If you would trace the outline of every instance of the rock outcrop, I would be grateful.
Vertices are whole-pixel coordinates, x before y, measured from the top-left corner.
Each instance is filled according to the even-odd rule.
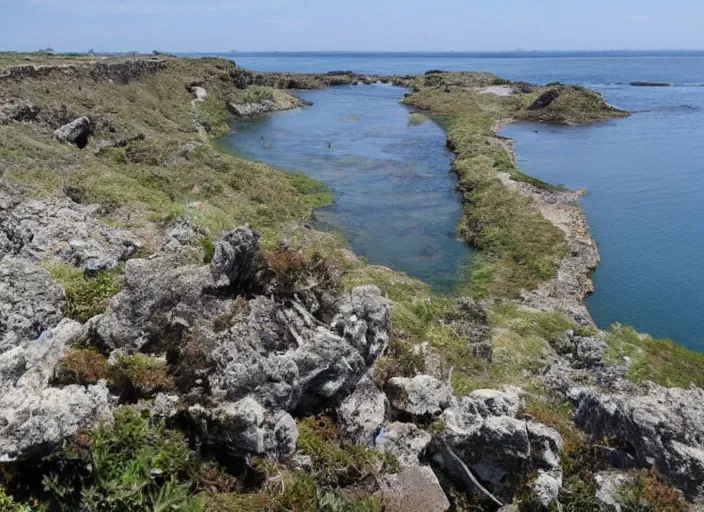
[[[0,461],[4,462],[39,455],[55,447],[62,441],[82,428],[93,426],[101,419],[110,416],[109,392],[104,383],[86,387],[75,385],[59,388],[50,386],[56,365],[72,341],[81,335],[83,327],[75,321],[64,320],[56,326],[47,330],[37,339],[23,341],[0,355]]]
[[[650,467],[654,466],[691,498],[701,495],[704,491],[704,391],[696,387],[688,390],[675,388],[670,389],[652,384],[638,393],[604,393],[594,390],[574,390],[573,395],[579,404],[575,418],[575,422],[598,439],[610,438],[617,451],[612,458],[617,465]]]

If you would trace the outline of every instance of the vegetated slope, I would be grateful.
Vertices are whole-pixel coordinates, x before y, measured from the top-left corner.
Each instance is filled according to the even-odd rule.
[[[405,101],[425,109],[447,127],[466,211],[461,233],[481,250],[484,260],[467,287],[475,298],[437,296],[424,284],[391,270],[358,262],[338,237],[304,227],[311,209],[330,199],[316,182],[222,152],[211,140],[226,130],[228,118],[298,105],[294,98],[269,86],[288,87],[303,78],[254,75],[222,59],[155,59],[61,60],[58,68],[51,59],[0,74],[0,277],[0,485],[0,506],[8,510],[331,510],[491,510],[510,501],[521,510],[598,510],[610,498],[627,510],[682,510],[701,494],[701,412],[703,356],[617,326],[608,332],[596,331],[573,306],[582,295],[559,279],[567,260],[581,273],[569,232],[547,221],[541,200],[565,193],[518,171],[510,150],[491,130],[497,120],[525,115],[533,102],[551,90],[507,83],[488,74],[434,74],[386,79],[417,88]],[[581,106],[568,112],[570,121],[600,117]],[[330,85],[330,75],[305,78],[318,86]],[[514,94],[499,97],[487,87],[506,87]],[[352,83],[374,79],[339,73]]]

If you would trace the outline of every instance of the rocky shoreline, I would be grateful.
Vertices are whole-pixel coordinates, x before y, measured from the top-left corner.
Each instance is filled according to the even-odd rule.
[[[0,70],[0,156],[4,165],[0,191],[0,507],[13,512],[32,510],[132,510],[255,511],[444,512],[448,510],[579,510],[592,511],[688,510],[704,500],[704,432],[701,357],[619,326],[605,332],[595,329],[582,303],[599,256],[581,211],[571,203],[580,193],[556,189],[519,172],[511,149],[491,128],[508,118],[570,123],[622,116],[588,91],[559,84],[544,88],[508,83],[490,74],[430,72],[421,77],[362,77],[345,72],[324,75],[256,74],[219,59],[160,58],[154,61],[42,64],[41,71]],[[359,262],[336,237],[303,226],[311,211],[330,199],[317,183],[221,152],[211,142],[232,119],[301,105],[282,89],[357,83],[386,80],[411,89],[406,101],[437,116],[454,116],[447,127],[465,210],[464,234],[488,254],[476,297],[438,297],[424,284],[392,271]]]

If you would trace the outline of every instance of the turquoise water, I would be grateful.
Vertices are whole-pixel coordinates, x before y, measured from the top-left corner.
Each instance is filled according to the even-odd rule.
[[[327,185],[334,193],[334,205],[315,211],[315,221],[329,228],[342,231],[355,252],[372,263],[388,266],[425,281],[440,291],[451,291],[458,280],[458,273],[471,262],[472,252],[456,238],[456,227],[462,210],[454,192],[454,180],[450,173],[451,155],[445,148],[445,132],[429,119],[419,124],[410,122],[410,110],[398,103],[405,89],[383,85],[369,86],[353,86],[297,93],[302,99],[312,102],[313,106],[235,124],[225,141],[238,151],[249,157],[289,171],[303,172]]]
[[[670,337],[693,349],[704,351],[704,269],[704,119],[704,56],[700,53],[672,53],[653,55],[613,54],[514,54],[497,55],[456,54],[231,54],[231,58],[249,69],[312,72],[349,69],[361,73],[417,73],[433,68],[452,70],[480,70],[493,72],[510,79],[541,83],[559,81],[582,84],[601,91],[609,102],[634,112],[630,118],[579,128],[515,125],[504,130],[503,135],[515,138],[521,167],[531,175],[574,188],[588,188],[590,193],[582,202],[604,261],[594,275],[596,290],[587,305],[601,328],[617,320],[658,337]],[[673,87],[643,88],[626,85],[633,81],[672,82]],[[435,275],[435,263],[428,262],[420,268],[419,277]],[[437,184],[448,195],[449,177],[439,170]],[[396,268],[404,268],[412,258],[393,258]],[[366,228],[362,221],[353,230],[363,239]],[[450,264],[443,267],[444,281],[450,283]],[[346,184],[333,184],[340,194],[346,193]],[[289,156],[281,155],[277,166],[291,161]],[[395,105],[396,92],[385,99]],[[418,199],[408,198],[408,205],[416,204]],[[362,149],[358,156],[367,157],[366,150]],[[373,261],[378,257],[366,252]],[[403,205],[403,196],[395,198]],[[350,105],[350,111],[361,108]],[[453,232],[449,226],[442,231]]]

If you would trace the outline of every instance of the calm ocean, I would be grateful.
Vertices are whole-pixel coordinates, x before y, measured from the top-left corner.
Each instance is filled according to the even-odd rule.
[[[510,79],[542,84],[557,81],[581,84],[602,92],[610,103],[633,112],[632,117],[591,126],[570,128],[520,125],[508,126],[502,134],[516,140],[520,165],[525,172],[548,181],[591,191],[582,202],[604,260],[594,276],[596,292],[589,300],[590,312],[602,328],[617,320],[658,337],[669,337],[695,350],[704,350],[704,185],[704,52],[637,53],[598,53],[544,54],[540,53],[492,54],[399,54],[373,53],[221,54],[252,70],[314,72],[349,70],[362,73],[396,74],[417,73],[430,69],[488,71]],[[438,134],[432,124],[420,132],[401,134],[398,118],[388,144],[362,142],[346,156],[361,159],[369,151],[369,166],[391,161],[382,185],[387,188],[400,181],[410,194],[409,201],[427,200],[438,212],[438,232],[451,240],[450,226],[458,211],[436,202],[431,190],[408,181],[429,171],[439,197],[451,197],[446,183],[440,177],[448,158],[436,149]],[[371,119],[366,126],[363,113],[371,111],[365,94],[347,91],[339,96],[344,108],[327,92],[310,92],[311,100],[350,117],[342,129],[353,130],[357,119],[369,134],[378,128]],[[403,248],[406,252],[428,258],[423,264],[398,262],[394,265],[416,276],[419,272],[405,267],[415,265],[426,280],[433,261],[442,261],[447,250],[456,262],[438,266],[441,281],[447,278],[448,267],[469,256],[445,241],[438,253],[422,244]],[[254,157],[288,168],[305,170],[306,162],[293,163],[293,139],[274,158],[248,144]],[[291,130],[296,117],[283,115],[280,121],[269,121],[271,131],[264,125],[250,128],[259,140],[268,136],[286,138],[284,130]],[[392,113],[398,94],[385,92],[374,95],[374,105]],[[415,155],[401,146],[412,144],[413,136],[422,138],[425,149]],[[634,87],[627,84],[633,81],[669,82],[673,87]],[[359,193],[339,179],[332,186],[340,195]],[[303,129],[319,130],[325,116],[315,120],[304,120]],[[338,205],[350,208],[347,218],[358,208],[369,208],[362,202],[357,205],[338,199]],[[358,216],[355,236],[364,239],[364,216]],[[247,148],[247,137],[234,134],[231,143]],[[344,224],[345,215],[331,211],[329,221]],[[402,224],[404,236],[408,237],[408,222]],[[367,246],[379,245],[378,235]],[[427,223],[420,222],[419,229],[430,229]],[[318,131],[316,137],[335,136]],[[321,145],[316,157],[325,153]],[[379,263],[387,261],[382,253]],[[378,153],[391,155],[381,159]],[[397,243],[390,237],[385,243]]]

